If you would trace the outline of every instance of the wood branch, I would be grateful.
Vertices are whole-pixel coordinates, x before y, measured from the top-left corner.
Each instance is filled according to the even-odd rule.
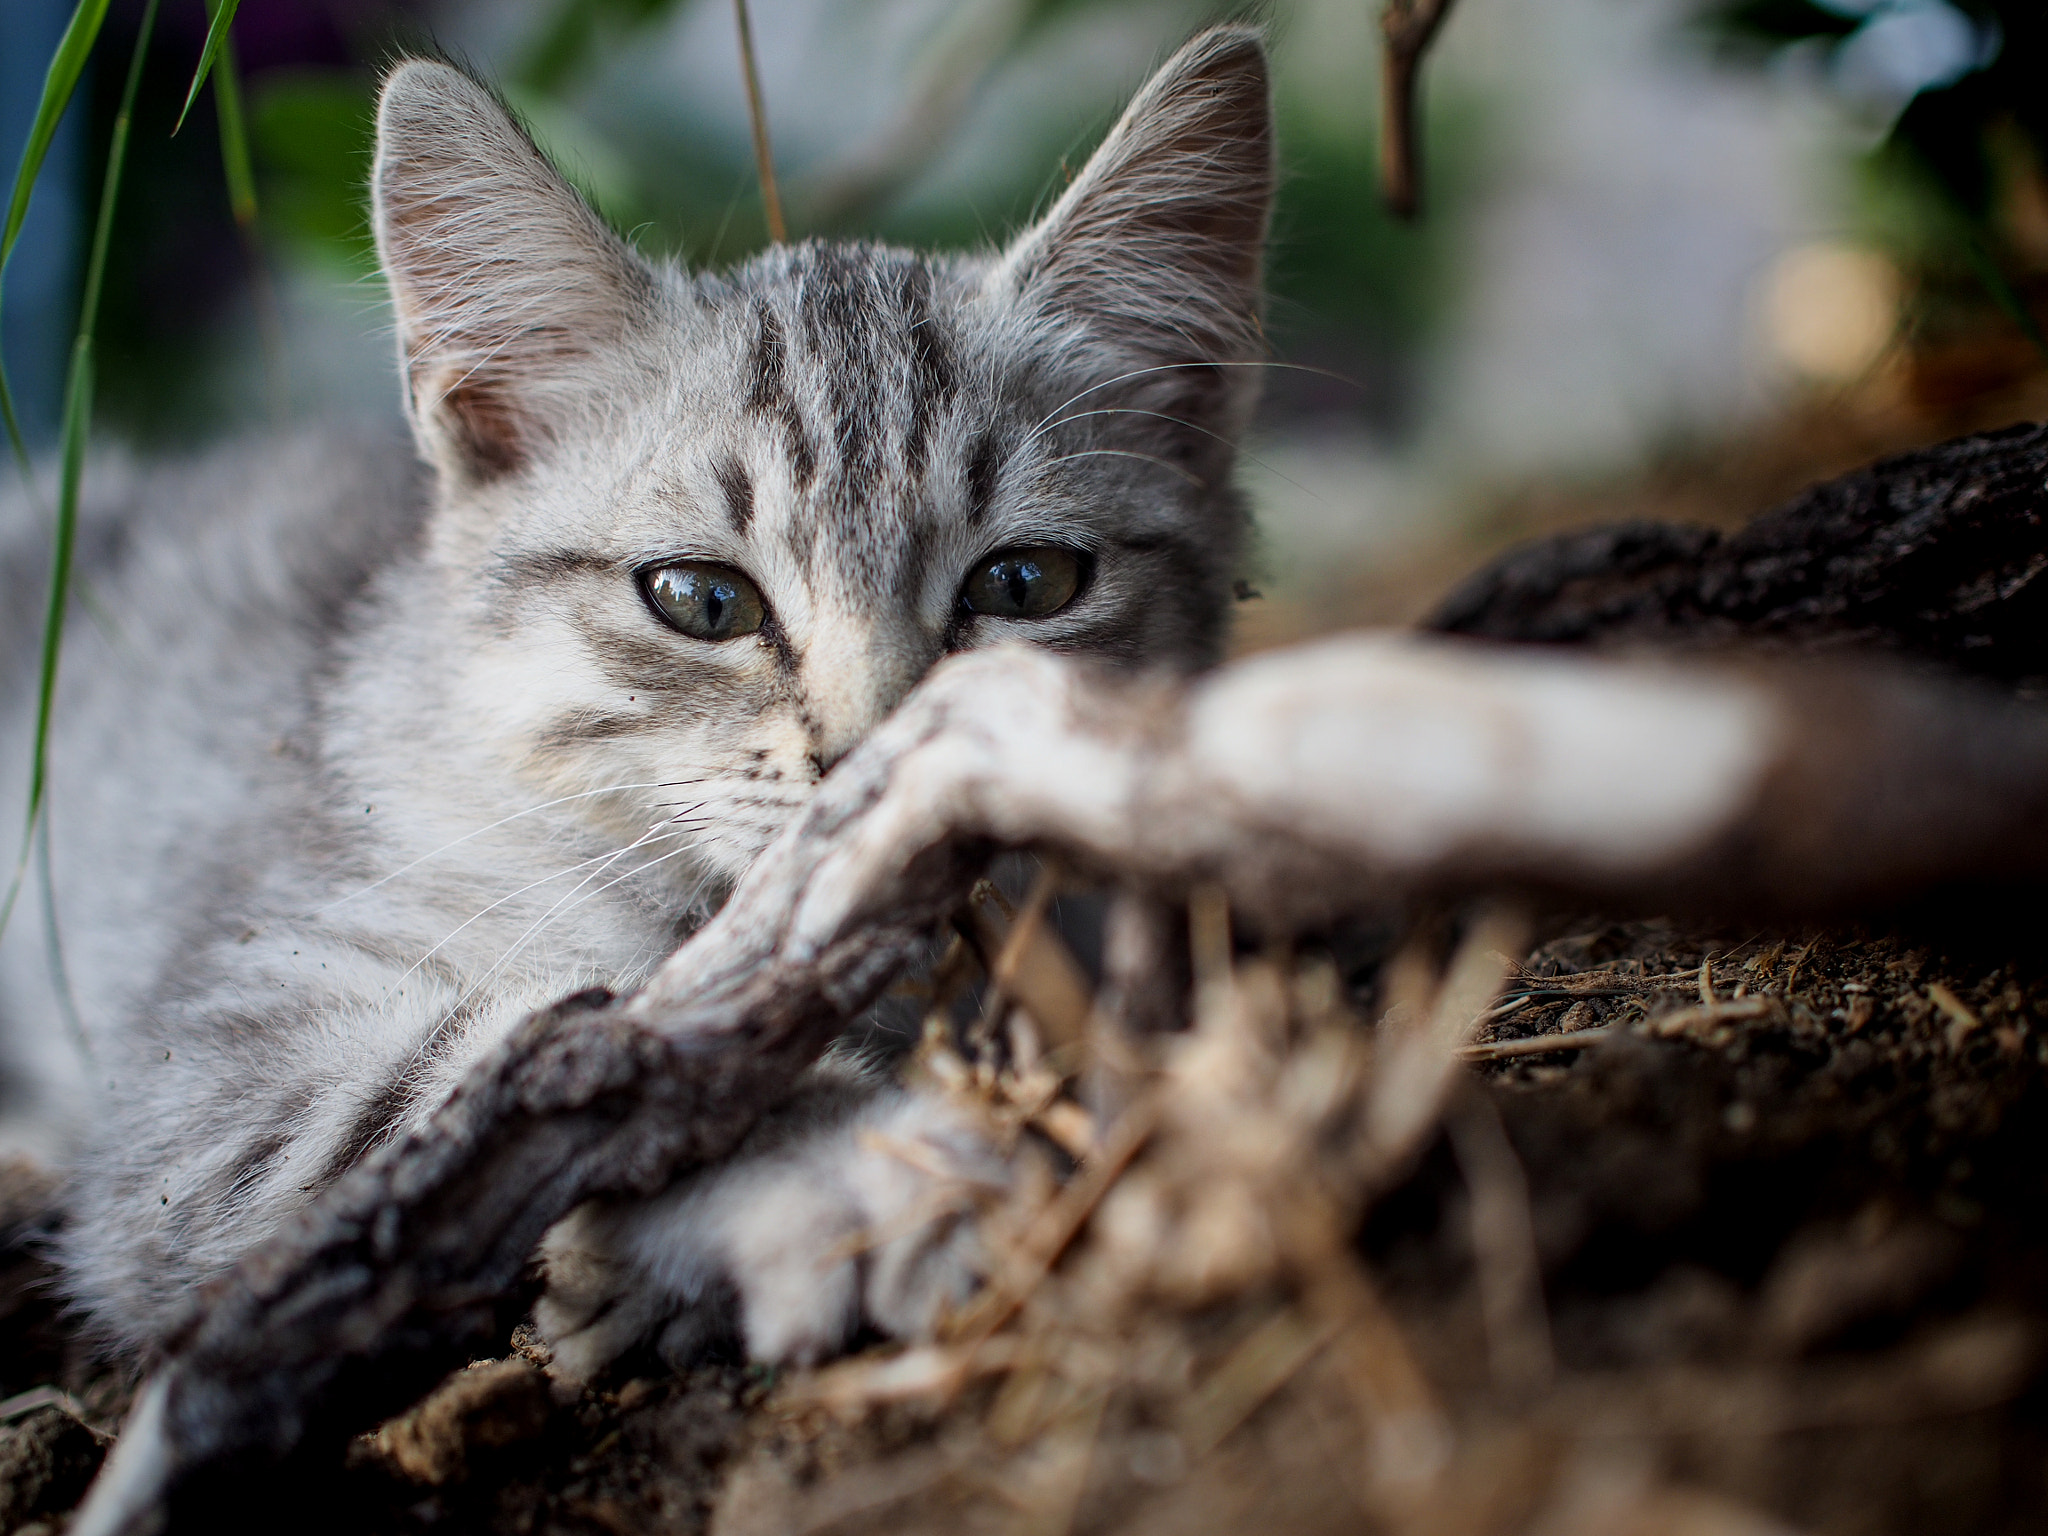
[[[293,1445],[365,1426],[463,1355],[548,1225],[594,1194],[646,1190],[731,1148],[848,1016],[876,995],[960,898],[994,846],[1034,846],[1156,897],[1220,890],[1243,928],[1278,934],[1406,893],[1525,889],[1642,910],[1688,906],[1802,917],[1888,899],[1946,881],[2048,873],[2048,713],[1975,688],[1876,667],[1803,670],[1629,662],[1418,636],[1352,636],[1247,660],[1190,684],[1124,679],[1037,649],[1002,649],[953,658],[831,776],[806,814],[765,853],[719,916],[630,999],[585,994],[534,1017],[413,1137],[368,1159],[215,1287],[150,1384],[76,1531],[93,1536],[148,1528],[166,1506],[195,1508]]]
[[[2048,677],[2048,426],[2019,426],[1899,456],[1815,487],[1732,535],[1668,524],[1627,524],[1568,534],[1516,550],[1466,580],[1425,623],[1431,629],[1503,640],[1700,647],[1740,643],[1798,650],[1881,649],[2012,683]]]
[[[875,904],[838,903],[850,926],[836,929],[809,917],[805,888],[820,860],[886,786],[889,757],[838,775],[789,834],[763,857],[725,909],[632,998],[585,992],[531,1017],[419,1132],[370,1156],[207,1292],[140,1396],[113,1457],[72,1529],[85,1534],[157,1530],[166,1516],[218,1525],[223,1500],[239,1509],[262,1497],[264,1467],[307,1440],[328,1445],[406,1404],[489,1337],[494,1301],[512,1289],[548,1225],[599,1193],[658,1190],[679,1170],[719,1158],[789,1091],[799,1072],[905,964],[986,863],[986,849],[967,837],[898,861]]]
[[[1416,218],[1421,206],[1420,150],[1417,123],[1421,62],[1450,10],[1451,0],[1387,0],[1379,18],[1383,37],[1380,156],[1382,197],[1389,211],[1406,221]]]
[[[1835,914],[1950,880],[2037,876],[2048,857],[2048,713],[1981,689],[1881,667],[1808,669],[1628,662],[1399,635],[1360,635],[1253,657],[1184,688],[1119,681],[1045,653],[992,651],[945,663],[905,710],[931,723],[922,744],[895,764],[890,790],[827,858],[809,892],[820,922],[846,923],[838,904],[871,900],[903,855],[961,835],[1055,850],[1079,867],[1174,899],[1210,883],[1228,894],[1234,920],[1276,933],[1318,924],[1379,898],[1521,889],[1636,910],[1728,910],[1790,917]]]

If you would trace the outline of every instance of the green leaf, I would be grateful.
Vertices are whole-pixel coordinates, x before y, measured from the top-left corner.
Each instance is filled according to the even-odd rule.
[[[101,29],[110,0],[80,0],[48,68],[37,111],[14,182],[3,234],[0,232],[0,269],[4,267],[16,244],[45,157]]]
[[[208,0],[211,20],[205,44],[177,121],[172,130],[174,136],[182,127],[199,92],[228,40],[229,30],[241,0]]]
[[[225,42],[214,82],[223,171],[233,215],[238,225],[246,231],[253,227],[259,211],[239,76],[232,40]]]
[[[95,379],[94,354],[97,318],[135,102],[160,0],[147,0],[113,127],[68,377],[62,422],[59,492],[40,657],[36,722],[24,840],[13,883],[0,907],[0,924],[11,914],[46,805],[49,736],[74,562],[79,496],[90,431]]]
[[[4,272],[20,234],[44,160],[99,35],[109,0],[80,0],[48,68],[35,117],[14,180],[4,227],[0,227],[0,283],[4,283]],[[0,360],[0,417],[25,481],[32,476],[31,462],[4,363]],[[0,926],[4,926],[4,913],[0,913]]]

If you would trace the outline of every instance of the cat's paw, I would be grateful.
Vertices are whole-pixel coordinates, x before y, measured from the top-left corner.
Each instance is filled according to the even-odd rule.
[[[968,1112],[931,1094],[893,1090],[821,1111],[814,1102],[777,1117],[731,1159],[649,1200],[587,1205],[553,1228],[542,1248],[546,1289],[535,1322],[553,1350],[556,1375],[583,1381],[628,1349],[651,1342],[672,1365],[684,1364],[718,1334],[735,1328],[752,1359],[806,1365],[841,1350],[864,1324],[901,1339],[928,1337],[948,1310],[963,1304],[982,1276],[984,1259],[974,1216],[985,1199],[1006,1185],[1007,1169]]]

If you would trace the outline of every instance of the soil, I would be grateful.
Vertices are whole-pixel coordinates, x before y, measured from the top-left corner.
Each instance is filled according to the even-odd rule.
[[[318,1524],[356,1531],[635,1532],[1360,1529],[1898,1533],[2034,1531],[2048,1519],[2048,1241],[2038,1217],[2048,1176],[2048,975],[2000,957],[2027,950],[2035,913],[1915,915],[1901,929],[1736,936],[1562,919],[1509,979],[1508,1012],[1481,1031],[1479,1052],[1556,1035],[1571,1048],[1478,1061],[1469,1093],[1493,1107],[1525,1176],[1550,1366],[1515,1367],[1489,1319],[1480,1187],[1457,1134],[1439,1134],[1369,1206],[1356,1249],[1444,1420],[1445,1442],[1408,1453],[1418,1491],[1390,1495],[1359,1470],[1389,1452],[1357,1437],[1352,1396],[1325,1340],[1282,1358],[1218,1429],[1201,1411],[1302,1291],[1298,1280],[1254,1271],[1201,1297],[1126,1298],[1122,1347],[1175,1355],[1168,1368],[1131,1368],[1091,1405],[1018,1409],[1018,1372],[941,1392],[839,1391],[819,1383],[905,1357],[883,1347],[822,1373],[776,1375],[726,1359],[678,1377],[642,1359],[580,1394],[554,1388],[524,1334],[348,1449],[345,1467],[319,1473]],[[18,1246],[5,1285],[0,1390],[58,1387],[29,1409],[0,1406],[0,1530],[58,1529],[121,1406],[121,1386],[79,1354]],[[1366,1018],[1385,1000],[1387,966],[1353,960],[1350,993]],[[15,1188],[15,1225],[39,1192]],[[1968,947],[1927,933],[1970,931]]]
[[[2048,975],[2035,896],[1982,892],[1823,932],[1750,932],[1551,914],[1532,927],[1433,1129],[1379,1161],[1354,1156],[1377,1077],[1485,914],[1439,912],[1368,938],[1235,958],[1196,988],[1191,1029],[1156,1041],[1122,1089],[1091,1088],[1107,1177],[1077,1206],[1072,1162],[1035,1129],[1018,1143],[1041,1176],[988,1223],[1046,1262],[1003,1272],[996,1299],[934,1347],[872,1346],[819,1371],[771,1373],[726,1354],[679,1375],[643,1356],[581,1390],[563,1388],[524,1329],[390,1422],[291,1467],[294,1525],[355,1532],[682,1533],[1384,1531],[1436,1536],[1728,1536],[2034,1532],[2048,1521]],[[0,1534],[59,1531],[118,1426],[133,1383],[95,1362],[53,1300],[44,1258],[55,1191],[26,1165],[0,1163]],[[1464,545],[1373,576],[1392,616],[1414,617],[1476,553]],[[1493,543],[1560,525],[1549,504],[1503,513]],[[1325,623],[1297,609],[1251,629],[1255,645]],[[1777,454],[1752,476],[1774,499],[1794,473]],[[1330,598],[1348,620],[1380,611],[1354,590]],[[1031,1244],[1062,1211],[1074,1217],[1057,1243]],[[1606,513],[1668,510],[1652,492]]]

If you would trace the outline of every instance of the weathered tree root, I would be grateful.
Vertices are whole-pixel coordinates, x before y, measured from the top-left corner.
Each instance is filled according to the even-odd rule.
[[[118,1446],[72,1530],[136,1532],[212,1519],[214,1498],[305,1441],[349,1434],[406,1404],[489,1335],[496,1301],[513,1287],[547,1227],[592,1195],[657,1190],[677,1171],[721,1157],[790,1089],[798,1074],[908,960],[965,892],[987,856],[971,839],[899,864],[885,913],[842,907],[847,923],[831,930],[801,923],[810,856],[871,802],[877,783],[857,766],[811,807],[785,846],[767,853],[726,909],[635,996],[585,992],[534,1015],[467,1079],[421,1131],[368,1157],[206,1292],[138,1399]]]
[[[722,913],[629,999],[584,994],[533,1018],[413,1138],[370,1157],[212,1289],[152,1380],[74,1531],[89,1536],[154,1528],[241,1468],[394,1410],[467,1349],[548,1225],[594,1194],[649,1189],[730,1149],[848,1017],[876,995],[960,898],[994,846],[1038,846],[1122,885],[1169,897],[1217,886],[1248,930],[1285,933],[1394,896],[1518,889],[1636,910],[1696,909],[1803,918],[1884,902],[1946,883],[2048,875],[2048,712],[1971,685],[1888,667],[1627,662],[1417,637],[1358,636],[1261,656],[1187,685],[1119,679],[1038,650],[992,651],[950,660],[830,778],[806,814],[763,855]],[[2032,592],[2028,576],[1990,582],[1992,613]],[[1816,602],[1769,605],[1770,581],[1756,577],[1757,612],[1822,614]],[[1952,487],[1926,503],[1951,515],[1975,503]],[[1722,586],[1669,582],[1709,603]],[[2048,433],[2008,446],[2048,455]]]
[[[76,1529],[90,1534],[134,1528],[200,1471],[287,1449],[316,1425],[360,1424],[401,1403],[466,1345],[549,1224],[592,1194],[658,1188],[676,1169],[720,1156],[910,955],[997,843],[1040,846],[1162,892],[1217,884],[1254,926],[1281,931],[1395,892],[1523,887],[1660,910],[1674,904],[1803,915],[1876,901],[1945,880],[2048,870],[2048,714],[1961,688],[1876,670],[1830,675],[1651,666],[1398,637],[1353,637],[1254,659],[1182,689],[1122,682],[1037,650],[983,653],[949,662],[841,770],[811,809],[763,858],[719,917],[631,999],[584,995],[534,1017],[415,1137],[366,1161],[219,1284],[145,1392],[132,1428]]]
[[[1805,651],[1851,648],[1892,651],[1998,680],[2048,679],[2048,427],[2031,424],[1968,437],[1890,459],[1821,484],[1731,535],[1671,524],[1626,523],[1541,540],[1505,555],[1469,578],[1440,605],[1425,627],[1484,638],[1540,642],[1709,646],[1739,641]]]

